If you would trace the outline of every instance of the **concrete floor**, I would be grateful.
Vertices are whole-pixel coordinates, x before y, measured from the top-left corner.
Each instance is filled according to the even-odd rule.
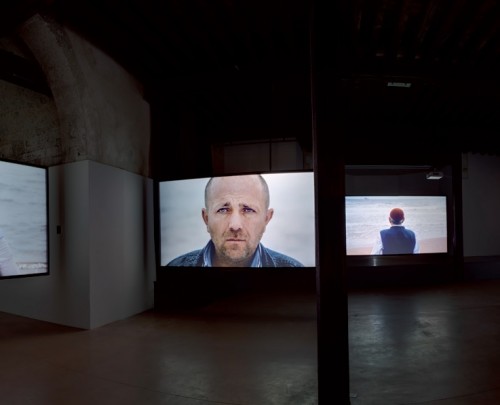
[[[349,332],[351,405],[405,405],[414,404],[437,405],[500,405],[500,281],[495,280],[416,288],[380,289],[351,291],[349,295]]]
[[[109,405],[208,405],[227,404],[250,405],[293,404],[310,405],[317,404],[316,341],[316,320],[314,295],[303,295],[268,297],[246,295],[223,299],[198,310],[178,311],[174,314],[147,312],[92,330],[80,330],[0,313],[0,404],[5,405]]]
[[[88,405],[92,404],[149,405],[313,405],[317,404],[316,305],[314,292],[287,294],[244,294],[225,298],[200,308],[172,313],[150,311],[89,331],[60,326],[0,312],[0,403],[7,405]],[[415,404],[438,405],[500,405],[500,281],[481,282],[413,288],[349,290],[350,387],[352,405],[404,405]]]

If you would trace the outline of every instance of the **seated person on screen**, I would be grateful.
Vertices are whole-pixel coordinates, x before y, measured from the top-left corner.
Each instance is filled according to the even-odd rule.
[[[205,188],[205,208],[202,208],[202,217],[211,239],[204,248],[187,253],[172,260],[167,266],[226,267],[303,267],[302,263],[291,257],[267,248],[260,242],[267,225],[273,216],[274,210],[269,207],[270,199],[268,186],[264,178],[259,175],[243,175],[211,178]]]
[[[4,236],[3,232],[0,229],[0,276],[8,276],[17,275],[21,274],[17,265],[14,260],[14,258],[10,247],[7,241]]]
[[[380,231],[379,236],[371,252],[372,255],[399,254],[408,254],[419,253],[419,245],[414,231],[406,228],[402,225],[405,219],[404,212],[401,208],[393,208],[390,212],[389,218],[390,228],[385,229]]]

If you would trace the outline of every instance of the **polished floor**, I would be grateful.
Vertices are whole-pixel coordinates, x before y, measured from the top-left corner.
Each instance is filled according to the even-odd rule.
[[[316,302],[314,293],[296,293],[290,294],[245,294],[229,296],[196,309],[171,312],[150,311],[92,330],[81,330],[29,319],[0,312],[0,403],[6,405],[118,404],[123,405],[313,405],[317,404],[317,359]],[[412,288],[389,288],[353,289],[349,291],[350,400],[352,405],[496,405],[500,404],[500,281],[481,281]]]

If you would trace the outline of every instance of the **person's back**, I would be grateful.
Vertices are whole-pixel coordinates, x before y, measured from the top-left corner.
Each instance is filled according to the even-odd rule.
[[[378,255],[401,254],[411,254],[420,252],[420,248],[414,231],[406,228],[402,225],[405,219],[404,212],[401,208],[395,208],[391,210],[388,220],[390,224],[390,228],[381,230],[372,250],[371,254]]]
[[[416,241],[415,233],[412,231],[402,226],[391,226],[390,228],[386,229],[380,231],[382,242],[382,254],[410,254],[414,252]]]

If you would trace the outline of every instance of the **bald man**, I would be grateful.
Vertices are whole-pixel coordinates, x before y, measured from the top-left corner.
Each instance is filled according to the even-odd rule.
[[[207,231],[210,235],[210,240],[204,248],[187,253],[172,260],[167,266],[214,267],[303,267],[302,263],[291,257],[264,247],[261,240],[267,226],[274,214],[274,210],[269,207],[270,203],[269,188],[264,178],[260,175],[243,175],[239,176],[213,177],[207,183],[205,189],[205,206],[201,212]]]

